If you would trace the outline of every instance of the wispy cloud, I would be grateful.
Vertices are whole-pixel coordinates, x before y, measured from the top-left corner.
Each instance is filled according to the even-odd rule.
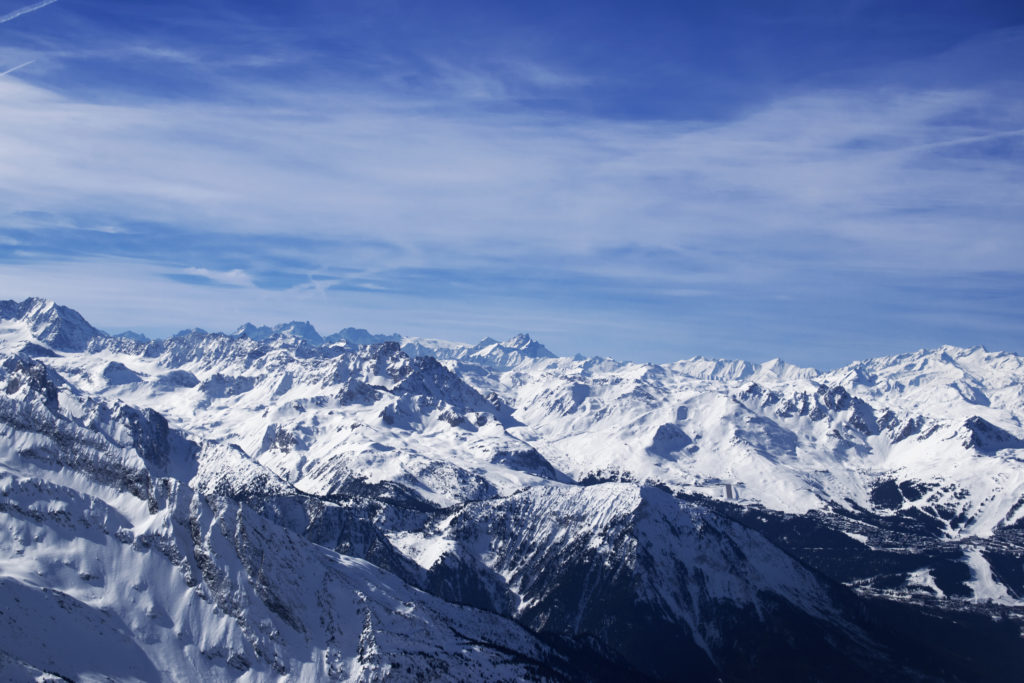
[[[967,145],[1024,136],[1024,129],[1014,129],[1016,130],[1001,131],[987,134],[927,143],[917,148],[921,150]]]
[[[833,345],[839,329],[851,345],[873,324],[902,329],[904,314],[887,296],[938,306],[954,321],[970,302],[948,282],[972,282],[1002,272],[1003,298],[989,300],[971,319],[1001,320],[1020,308],[1023,246],[1019,91],[978,86],[867,86],[805,91],[763,102],[725,120],[626,120],[519,105],[537,92],[557,93],[580,86],[585,80],[526,58],[479,69],[436,60],[429,89],[395,87],[386,77],[379,89],[343,79],[324,84],[217,80],[216,97],[121,96],[99,85],[76,92],[15,77],[0,79],[0,232],[16,242],[24,255],[0,254],[0,287],[25,289],[17,277],[76,297],[75,278],[101,278],[103,256],[132,263],[123,273],[146,283],[137,290],[185,299],[172,304],[191,316],[202,299],[205,318],[182,319],[181,325],[279,315],[323,316],[325,328],[347,324],[462,338],[504,333],[502,319],[562,339],[566,351],[612,352],[571,343],[564,326],[575,320],[634,345],[636,328],[697,353],[743,355],[750,320],[770,344],[794,344],[795,336]],[[123,45],[119,49],[152,70],[208,67],[204,54],[182,47]],[[94,297],[135,289],[121,286],[95,284]]]
[[[262,98],[268,105],[149,102],[111,105],[77,101],[14,79],[0,85],[0,143],[8,152],[0,162],[1,194],[8,212],[45,210],[56,216],[87,212],[130,220],[149,220],[229,233],[287,234],[294,230],[330,238],[383,236],[405,248],[393,256],[411,265],[431,263],[449,253],[463,263],[474,252],[481,260],[532,250],[593,257],[603,248],[633,242],[657,248],[712,250],[757,261],[747,246],[762,243],[777,267],[788,267],[786,253],[805,261],[809,251],[847,263],[962,269],[1017,266],[1012,254],[1022,238],[1015,221],[1024,209],[1015,171],[1020,161],[1001,155],[976,156],[978,146],[1015,136],[962,115],[984,103],[994,111],[1007,104],[990,94],[969,91],[833,92],[794,97],[729,123],[623,123],[593,119],[560,120],[533,114],[479,115],[433,107],[431,103],[359,95],[276,91]],[[619,268],[622,264],[590,261],[585,268]],[[842,255],[834,254],[835,240],[846,243]]]
[[[234,269],[227,271],[215,271],[207,268],[193,267],[189,267],[179,273],[184,275],[218,284],[239,287],[250,287],[254,286],[253,281],[249,274],[240,269]]]
[[[28,66],[34,63],[36,61],[33,59],[24,62],[8,69],[0,73],[0,77],[6,76],[18,70]]]
[[[41,0],[41,1],[15,10],[4,15],[0,16],[0,24],[5,23],[24,15],[41,9],[58,1],[56,0]]]

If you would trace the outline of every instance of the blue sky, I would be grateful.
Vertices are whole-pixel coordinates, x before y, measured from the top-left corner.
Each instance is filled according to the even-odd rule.
[[[58,0],[35,3],[0,2],[0,165],[0,299],[42,295],[75,307],[98,326],[162,334],[197,325],[213,329],[308,318],[324,333],[346,326],[467,341],[528,330],[556,351],[660,362],[698,355],[836,366],[858,358],[949,344],[1024,351],[1024,9],[1014,2],[562,2],[124,2],[116,0]]]

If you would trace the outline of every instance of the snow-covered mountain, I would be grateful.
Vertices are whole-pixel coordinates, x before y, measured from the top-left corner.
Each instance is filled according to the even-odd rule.
[[[347,329],[323,337],[308,323],[242,327],[232,335],[190,330],[163,340],[101,333],[71,309],[33,299],[0,302],[0,577],[0,672],[18,681],[48,671],[71,677],[198,678],[417,679],[861,680],[878,676],[1007,681],[1024,661],[1024,362],[1018,355],[952,347],[860,362],[834,371],[699,358],[662,365],[557,357],[528,335],[469,345]],[[123,652],[112,665],[97,652]]]
[[[0,568],[4,673],[17,679],[48,671],[73,677],[153,680],[161,677],[232,681],[243,672],[259,679],[282,676],[374,680],[394,670],[410,676],[505,680],[542,673],[553,654],[525,630],[493,615],[449,604],[418,591],[375,566],[311,542],[236,499],[253,492],[282,499],[278,515],[302,514],[304,499],[229,444],[195,444],[168,426],[158,413],[88,398],[39,362],[14,355],[0,369],[4,393],[0,398],[0,518]],[[315,515],[331,518],[331,503],[319,502]]]
[[[30,298],[21,302],[9,301],[0,301],[0,320],[12,325],[4,332],[17,330],[29,340],[40,342],[55,351],[83,351],[91,340],[104,337],[106,334],[90,325],[77,311],[40,298]]]
[[[244,336],[259,341],[264,341],[278,335],[300,339],[316,345],[322,344],[325,340],[316,330],[312,324],[308,322],[293,321],[288,323],[279,324],[272,327],[268,326],[256,326],[250,323],[245,323],[235,332],[235,336]]]
[[[293,321],[272,326],[257,326],[247,322],[239,327],[231,336],[244,337],[257,341],[267,341],[277,337],[294,340],[302,340],[314,345],[345,343],[354,346],[396,343],[403,352],[412,357],[428,356],[440,360],[457,360],[482,366],[487,369],[509,369],[528,359],[555,358],[555,354],[523,332],[503,342],[488,337],[474,345],[416,337],[406,337],[396,334],[375,334],[361,328],[349,327],[323,337],[310,322]]]

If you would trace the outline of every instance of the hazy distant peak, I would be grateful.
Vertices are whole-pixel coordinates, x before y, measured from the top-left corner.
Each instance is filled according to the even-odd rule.
[[[507,340],[503,345],[509,348],[516,349],[522,352],[527,356],[533,358],[552,358],[557,357],[541,343],[535,340],[527,333],[520,333]]]
[[[357,345],[366,345],[383,343],[388,342],[402,342],[402,335],[394,334],[380,334],[372,333],[363,328],[347,327],[325,337],[325,342],[330,343],[335,343],[341,341],[345,341]]]
[[[237,329],[233,336],[245,336],[255,341],[264,341],[275,336],[285,336],[303,340],[316,345],[322,344],[325,340],[309,321],[292,321],[272,326],[257,326],[247,322]]]
[[[180,330],[180,331],[172,335],[172,338],[188,337],[193,336],[205,336],[210,334],[207,330],[197,327]]]

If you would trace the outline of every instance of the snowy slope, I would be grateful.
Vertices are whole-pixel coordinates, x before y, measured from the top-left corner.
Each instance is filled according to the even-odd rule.
[[[697,358],[664,365],[621,363],[610,359],[558,358],[528,335],[470,345],[347,330],[323,337],[307,323],[243,327],[231,335],[189,330],[164,340],[103,334],[71,309],[32,299],[0,303],[0,566],[7,634],[34,612],[50,615],[84,647],[62,654],[29,629],[0,654],[0,672],[61,671],[69,675],[151,679],[155,670],[195,672],[205,678],[421,676],[505,680],[551,676],[680,678],[679,658],[694,678],[850,678],[893,667],[977,677],[937,646],[898,665],[892,633],[879,631],[853,593],[939,608],[1024,617],[1024,363],[1017,355],[951,347],[865,361],[824,373],[774,360],[763,364]],[[88,654],[104,648],[126,653],[119,670]],[[812,641],[822,657],[798,656],[793,643]],[[971,647],[1006,647],[991,633]],[[756,634],[765,647],[754,652],[738,646]]]
[[[852,665],[854,652],[867,663],[872,659],[869,637],[850,621],[831,586],[753,531],[654,487],[612,483],[586,487],[542,485],[506,498],[469,504],[421,533],[395,532],[392,540],[427,571],[430,591],[451,600],[510,615],[539,633],[594,643],[639,671],[656,678],[671,677],[683,660],[692,677],[714,676],[716,671],[745,678],[752,675],[736,648],[736,632],[757,633],[763,644],[771,643],[780,657],[797,656],[810,646],[848,670],[832,672],[840,680],[869,671]],[[795,649],[791,640],[798,635],[804,644]]]
[[[906,370],[899,381],[892,379],[900,359],[874,362],[887,369],[887,378],[867,387],[856,380],[859,364],[824,375],[779,364],[713,363],[700,359],[662,366],[562,359],[526,363],[484,383],[478,375],[466,374],[483,390],[495,391],[515,409],[513,416],[524,425],[508,432],[535,445],[555,467],[580,480],[591,476],[661,482],[681,490],[736,499],[794,513],[835,505],[888,511],[872,500],[879,481],[918,482],[930,491],[924,497],[903,504],[924,509],[942,507],[948,535],[990,535],[999,524],[1018,521],[1024,489],[1020,386],[1023,379],[1019,357],[1003,354],[979,360],[972,377],[964,381],[955,367],[944,374]],[[994,397],[984,405],[968,402],[950,384],[958,380],[982,387]]]
[[[476,346],[434,348],[444,367],[408,356],[397,342],[362,348],[345,342],[316,346],[307,339],[322,339],[308,324],[281,324],[267,339],[195,333],[150,343],[103,336],[72,311],[36,300],[5,303],[0,345],[13,352],[35,344],[44,353],[58,326],[79,343],[92,335],[89,350],[48,361],[89,391],[161,410],[176,426],[235,443],[307,492],[335,493],[353,479],[400,482],[423,498],[442,505],[511,491],[563,473],[576,479],[617,478],[664,483],[680,490],[734,498],[797,514],[835,504],[889,514],[893,504],[878,505],[878,486],[908,484],[925,495],[898,503],[942,519],[949,536],[990,535],[999,524],[1016,522],[1024,513],[1024,469],[1019,465],[1024,371],[1019,356],[949,348],[863,362],[825,374],[776,361],[760,364],[698,358],[662,366],[557,358],[525,334],[503,343],[485,340]],[[40,312],[63,310],[64,324],[39,327]],[[511,454],[529,454],[527,466],[517,467]]]
[[[291,677],[310,679],[376,680],[392,671],[406,677],[507,680],[544,675],[550,652],[520,627],[492,615],[448,604],[418,591],[367,562],[339,554],[309,542],[227,496],[217,494],[217,477],[225,475],[223,446],[197,446],[169,428],[158,414],[87,398],[43,366],[20,356],[6,359],[0,374],[0,520],[0,625],[5,668],[26,673],[39,669],[78,679],[154,680],[162,677],[213,680],[261,680]]]
[[[857,363],[826,374],[773,361],[763,364],[698,358],[662,366],[557,358],[525,334],[503,343],[487,340],[475,346],[439,346],[433,350],[445,365],[407,354],[397,341],[363,348],[344,341],[317,346],[308,340],[323,339],[306,323],[280,324],[265,338],[194,333],[149,343],[103,336],[74,312],[37,300],[4,303],[0,348],[59,353],[66,345],[49,344],[58,328],[63,338],[91,339],[87,353],[68,353],[48,361],[86,390],[162,411],[175,426],[237,445],[307,493],[334,494],[354,480],[398,482],[423,499],[443,505],[510,492],[564,474],[577,480],[618,478],[667,484],[678,490],[730,498],[797,514],[834,505],[886,514],[911,507],[940,520],[949,536],[991,535],[1000,524],[1013,524],[1024,515],[1024,469],[1020,465],[1024,374],[1020,356],[949,348]],[[883,494],[893,486],[911,487],[922,494],[891,501]]]

